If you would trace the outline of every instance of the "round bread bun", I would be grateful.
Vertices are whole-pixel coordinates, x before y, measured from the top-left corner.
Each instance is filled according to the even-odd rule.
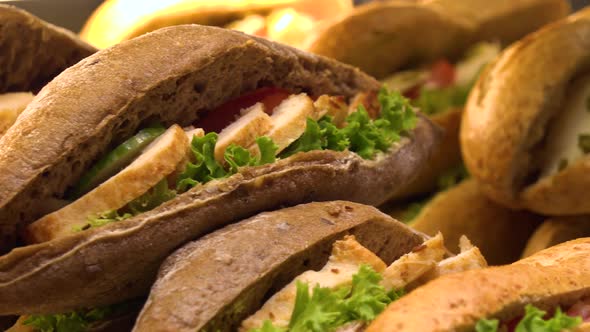
[[[527,240],[541,220],[541,218],[530,213],[522,211],[513,211],[505,208],[488,199],[481,191],[474,180],[470,179],[464,181],[455,187],[440,193],[427,204],[410,224],[415,229],[428,235],[434,235],[440,232],[444,235],[447,246],[451,251],[457,251],[460,237],[465,234],[481,251],[490,265],[508,264],[515,261],[519,258]]]
[[[525,248],[522,254],[522,257],[528,257],[539,251],[552,246],[581,237],[590,237],[590,217],[586,216],[579,216],[577,217],[565,217],[550,219],[542,223],[529,239]]]
[[[352,0],[322,0],[320,5],[315,0],[228,0],[221,1],[209,0],[163,0],[138,2],[134,0],[107,0],[98,7],[85,24],[80,34],[83,39],[99,48],[105,48],[134,37],[168,26],[186,24],[194,24],[222,26],[251,14],[263,14],[268,13],[274,9],[288,7],[297,9],[319,19],[352,9]]]
[[[538,31],[511,46],[483,73],[469,97],[463,119],[460,136],[463,156],[470,173],[479,181],[487,194],[496,201],[511,207],[528,209],[541,214],[554,215],[573,215],[590,213],[590,202],[587,198],[587,191],[590,186],[590,157],[586,155],[572,161],[552,174],[542,174],[544,160],[552,156],[546,154],[547,138],[552,124],[564,114],[564,105],[570,82],[590,68],[590,7]]]

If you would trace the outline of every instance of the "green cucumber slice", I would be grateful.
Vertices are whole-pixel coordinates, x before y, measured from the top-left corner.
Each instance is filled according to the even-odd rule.
[[[128,139],[102,158],[89,170],[85,173],[67,196],[72,199],[78,198],[96,187],[109,178],[117,173],[136,159],[141,153],[144,148],[165,132],[165,128],[161,127],[153,127],[140,130],[136,135]]]

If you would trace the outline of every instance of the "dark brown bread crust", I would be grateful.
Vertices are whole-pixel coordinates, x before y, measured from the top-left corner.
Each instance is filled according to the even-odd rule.
[[[331,251],[332,243],[347,234],[353,234],[359,242],[389,263],[421,244],[424,238],[406,226],[381,213],[375,208],[347,202],[313,203],[263,214],[225,228],[187,245],[168,258],[161,267],[158,280],[152,288],[150,296],[136,323],[134,331],[235,331],[243,319],[258,309],[267,297],[281,288],[299,274],[310,269],[320,269],[326,262]]]
[[[193,123],[203,111],[213,109],[225,101],[262,86],[279,86],[296,92],[305,91],[312,95],[329,94],[351,96],[360,91],[378,89],[378,83],[358,70],[327,59],[312,55],[284,46],[228,30],[193,25],[167,28],[118,45],[89,57],[67,70],[42,90],[12,128],[0,140],[0,193],[0,226],[8,236],[14,234],[14,225],[31,222],[42,214],[35,206],[51,197],[61,197],[68,186],[74,184],[83,172],[110,144],[117,143],[150,121],[156,119],[167,125],[174,123],[185,125]]]
[[[71,32],[43,21],[36,17],[24,11],[12,6],[0,5],[0,93],[14,91],[37,91],[66,68],[95,52],[95,48],[84,42]]]
[[[383,314],[368,328],[367,332],[395,331],[399,332],[410,331],[472,331],[477,321],[482,318],[498,318],[502,320],[509,320],[523,313],[525,304],[531,303],[544,309],[551,309],[558,305],[566,307],[573,304],[581,298],[590,295],[590,261],[587,256],[590,251],[590,238],[583,238],[550,248],[510,265],[466,272],[442,277],[419,288],[389,306]]]
[[[387,199],[388,194],[396,191],[394,185],[412,178],[415,169],[428,153],[420,142],[430,142],[435,131],[425,122],[420,122],[411,143],[404,144],[397,150],[386,155],[380,161],[366,161],[354,154],[343,152],[317,151],[297,155],[266,166],[247,169],[226,180],[214,181],[198,187],[151,211],[128,220],[41,244],[19,248],[0,258],[0,314],[65,311],[77,308],[108,304],[141,295],[148,290],[155,277],[158,266],[175,249],[187,242],[228,224],[253,215],[258,212],[306,202],[331,200],[344,198],[365,203],[375,203]]]

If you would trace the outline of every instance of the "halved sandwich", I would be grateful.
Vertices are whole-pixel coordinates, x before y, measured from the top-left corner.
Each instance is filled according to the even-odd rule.
[[[15,128],[0,140],[0,164],[0,224],[6,237],[20,236],[21,246],[0,258],[0,314],[52,313],[115,303],[145,294],[155,277],[159,263],[176,248],[211,231],[262,211],[313,201],[344,199],[374,205],[381,204],[413,178],[435,148],[441,134],[438,128],[414,110],[404,97],[381,88],[378,82],[354,68],[269,41],[218,28],[188,25],[166,28],[104,50],[70,68],[44,88],[15,124]],[[373,96],[369,104],[355,102],[363,96]]]

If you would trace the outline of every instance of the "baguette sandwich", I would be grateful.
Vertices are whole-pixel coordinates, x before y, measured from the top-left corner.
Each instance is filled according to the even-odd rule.
[[[586,8],[560,21],[554,23],[526,37],[513,45],[487,69],[477,83],[469,99],[461,130],[461,141],[466,165],[470,172],[490,197],[504,205],[525,209],[546,215],[577,215],[590,213],[590,203],[585,196],[590,184],[588,169],[590,165],[590,105],[588,101],[590,94],[590,80],[587,75],[590,39],[590,8]]]
[[[390,305],[368,328],[367,332],[398,331],[431,331],[522,332],[545,331],[588,331],[589,326],[590,262],[588,255],[590,248],[590,238],[581,238],[542,251],[510,265],[460,273],[441,277],[417,289]]]
[[[391,302],[417,286],[441,275],[483,267],[487,264],[477,248],[471,246],[466,238],[462,241],[463,251],[460,255],[448,258],[441,234],[427,240],[409,228],[372,208],[348,202],[329,202],[303,205],[263,214],[225,228],[181,248],[166,260],[134,327],[136,331],[359,331]]]
[[[413,177],[435,148],[440,136],[439,129],[423,116],[415,112],[404,97],[381,88],[379,83],[356,69],[328,59],[234,31],[193,25],[165,28],[96,53],[73,66],[41,90],[14,126],[0,141],[0,223],[4,247],[14,247],[13,238],[19,246],[0,258],[0,314],[54,313],[115,303],[146,294],[155,277],[159,265],[174,249],[213,230],[265,210],[307,202],[343,199],[374,205],[381,204]],[[353,104],[363,94],[375,95],[375,104]]]

